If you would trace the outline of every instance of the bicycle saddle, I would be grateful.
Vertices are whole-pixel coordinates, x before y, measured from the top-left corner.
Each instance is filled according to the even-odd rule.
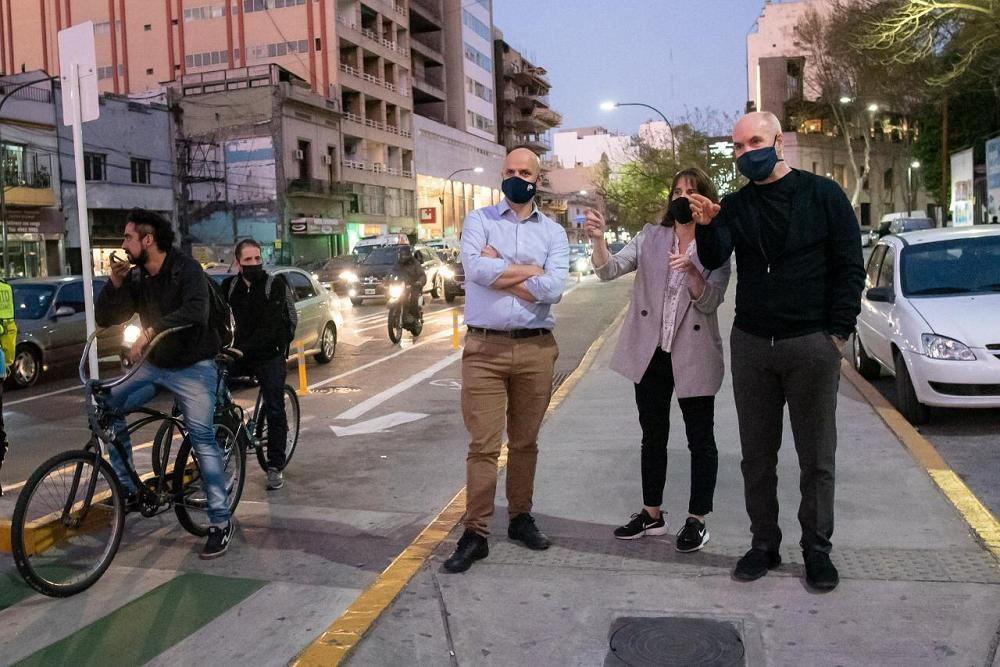
[[[225,347],[216,355],[215,360],[218,363],[227,365],[233,363],[243,357],[243,353],[238,349],[231,347]]]

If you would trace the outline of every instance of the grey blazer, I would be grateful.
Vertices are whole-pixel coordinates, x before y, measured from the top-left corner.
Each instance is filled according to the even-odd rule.
[[[637,270],[632,298],[610,367],[636,384],[640,382],[658,346],[661,333],[664,299],[669,277],[669,255],[673,246],[674,229],[660,225],[647,224],[635,238],[602,267],[595,267],[596,275],[604,282]],[[704,270],[696,254],[692,259],[706,278],[706,288],[698,301],[692,301],[687,288],[681,292],[672,345],[671,358],[677,396],[681,398],[715,395],[721,387],[724,374],[723,350],[716,311],[723,301],[731,273],[730,262],[713,271]]]

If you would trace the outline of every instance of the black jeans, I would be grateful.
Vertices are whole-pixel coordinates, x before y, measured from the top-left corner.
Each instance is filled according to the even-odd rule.
[[[285,450],[288,428],[284,405],[284,389],[287,370],[284,354],[269,360],[258,362],[251,362],[250,368],[259,382],[264,404],[264,412],[266,417],[268,438],[267,453],[268,467],[282,469],[285,465]]]
[[[827,334],[821,333],[773,341],[748,334],[734,327],[731,334],[732,376],[742,449],[742,464],[746,507],[751,522],[752,546],[777,552],[783,537],[778,524],[777,463],[782,437],[784,407],[786,402],[800,469],[799,485],[801,496],[798,513],[801,532],[800,546],[805,550],[830,552],[834,523],[835,453],[837,444],[836,413],[841,355]]]
[[[634,386],[642,433],[641,466],[644,506],[657,507],[661,505],[666,476],[670,405],[674,382],[670,355],[658,347],[640,383]],[[684,420],[691,460],[691,483],[688,513],[701,516],[712,512],[718,465],[718,455],[714,432],[714,395],[678,399]]]

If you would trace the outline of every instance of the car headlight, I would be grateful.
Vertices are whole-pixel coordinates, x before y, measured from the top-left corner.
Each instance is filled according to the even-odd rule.
[[[455,272],[451,268],[445,267],[440,269],[439,273],[446,279],[450,280],[455,277]]]
[[[124,344],[130,346],[137,341],[142,331],[140,327],[136,325],[127,325],[123,331],[123,335],[122,339]]]
[[[403,291],[403,285],[397,283],[390,285],[388,292],[391,299],[397,299],[402,295]]]
[[[921,339],[925,355],[929,358],[943,360],[975,361],[976,357],[970,348],[957,340],[933,334],[922,334]]]
[[[582,272],[587,270],[587,260],[582,258],[577,260],[574,265],[577,272]]]
[[[357,274],[352,271],[344,271],[340,273],[339,278],[344,281],[350,283],[355,283],[359,281]]]

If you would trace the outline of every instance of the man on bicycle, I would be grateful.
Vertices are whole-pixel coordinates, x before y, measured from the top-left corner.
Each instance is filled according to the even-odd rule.
[[[424,268],[413,255],[411,245],[401,245],[398,249],[397,260],[392,272],[408,285],[408,310],[404,312],[404,322],[412,321],[411,318],[417,318],[419,310],[419,299],[427,280]]]
[[[284,402],[284,391],[288,348],[295,335],[297,320],[294,297],[285,278],[280,275],[269,276],[263,269],[260,245],[250,238],[239,242],[234,250],[240,271],[238,275],[227,278],[222,287],[235,319],[235,347],[244,354],[240,364],[256,377],[260,385],[267,421],[267,454],[268,466],[266,486],[268,490],[280,489],[284,484],[282,470],[286,464],[285,450],[288,428]]]
[[[96,300],[95,311],[97,324],[103,327],[125,323],[138,312],[143,330],[130,352],[131,361],[136,363],[150,341],[163,330],[183,326],[187,328],[167,336],[152,350],[146,363],[127,381],[111,390],[110,405],[120,413],[114,425],[116,435],[131,458],[131,443],[124,415],[150,401],[161,388],[172,392],[178,401],[200,470],[207,497],[210,524],[208,540],[200,555],[204,559],[219,557],[226,552],[233,530],[226,494],[223,460],[213,427],[218,375],[214,360],[223,343],[209,323],[211,299],[209,279],[196,261],[172,246],[174,234],[169,221],[156,213],[137,208],[128,215],[122,246],[130,261],[122,260],[113,255],[109,280]],[[128,492],[128,506],[136,506],[136,491],[125,465],[112,446],[111,461],[119,479]]]

